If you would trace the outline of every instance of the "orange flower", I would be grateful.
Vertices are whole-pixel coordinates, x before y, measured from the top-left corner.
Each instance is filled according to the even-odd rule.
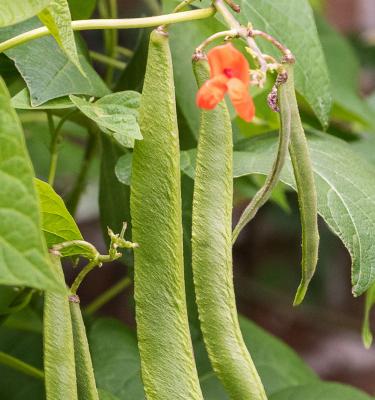
[[[208,60],[210,67],[210,79],[204,83],[198,92],[196,100],[198,107],[210,110],[214,108],[222,100],[227,92],[238,115],[243,119],[248,122],[252,120],[255,114],[255,108],[253,100],[248,91],[248,87],[250,82],[249,71],[249,65],[244,55],[235,48],[231,43],[212,48],[208,53]]]

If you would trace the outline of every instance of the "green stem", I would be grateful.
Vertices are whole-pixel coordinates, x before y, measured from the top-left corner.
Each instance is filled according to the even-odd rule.
[[[58,156],[57,146],[56,133],[55,127],[52,114],[49,112],[47,112],[48,125],[51,138],[50,150],[51,156],[49,170],[48,179],[48,183],[52,186],[53,186],[56,173]]]
[[[101,308],[106,304],[131,285],[132,281],[129,277],[125,277],[104,292],[93,301],[85,308],[85,312],[87,315],[91,315]]]
[[[112,30],[108,31],[109,35],[108,38],[109,40],[106,47],[107,55],[112,58],[116,58],[116,47],[118,44],[118,30]],[[117,0],[108,0],[109,5],[108,10],[109,8],[109,17],[113,19],[117,19]],[[108,65],[107,69],[106,74],[105,80],[109,87],[111,87],[113,78],[114,69],[112,65]]]
[[[264,184],[255,195],[249,204],[243,212],[236,226],[233,231],[232,238],[232,243],[233,245],[243,228],[253,219],[260,208],[267,202],[271,195],[274,188],[279,180],[280,174],[288,154],[288,148],[290,140],[291,130],[291,109],[288,100],[291,91],[294,91],[294,85],[293,81],[287,81],[287,82],[278,87],[278,92],[280,108],[280,122],[279,141],[277,154],[270,173],[267,177]]]
[[[90,51],[90,55],[93,60],[112,67],[119,70],[124,70],[127,64],[123,62],[116,59],[100,53],[94,51]]]
[[[122,46],[117,46],[116,49],[117,54],[120,55],[121,55],[127,58],[131,58],[134,54],[134,51],[130,49],[126,48]]]
[[[41,370],[28,364],[17,358],[3,352],[0,352],[0,363],[25,374],[41,380],[44,380],[44,372]]]
[[[63,126],[66,121],[73,113],[77,112],[77,110],[71,110],[61,118],[57,126],[54,126],[53,117],[51,112],[47,112],[48,123],[51,136],[51,142],[50,149],[51,157],[49,171],[48,179],[48,183],[53,186],[56,174],[58,158],[59,148],[62,138],[61,131]]]
[[[175,14],[168,14],[159,16],[138,18],[122,19],[102,19],[82,20],[72,21],[71,26],[74,31],[110,29],[126,29],[143,28],[190,21],[209,18],[215,14],[215,8],[211,7],[202,9],[187,11]],[[23,33],[1,43],[0,44],[0,53],[31,40],[50,35],[49,31],[45,26]]]
[[[90,261],[80,272],[75,279],[70,289],[72,294],[76,294],[77,291],[80,285],[88,273],[96,267],[99,263],[97,259],[93,259],[95,260]]]
[[[89,136],[87,143],[84,156],[82,162],[79,174],[77,178],[72,191],[70,194],[66,204],[68,209],[73,216],[76,211],[81,196],[85,188],[87,180],[87,176],[90,168],[90,166],[95,154],[97,142],[97,135],[94,133]]]

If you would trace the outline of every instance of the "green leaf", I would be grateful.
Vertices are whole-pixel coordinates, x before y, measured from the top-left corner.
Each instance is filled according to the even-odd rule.
[[[335,383],[317,382],[316,383],[287,389],[273,395],[268,400],[318,400],[371,400],[373,398],[361,391],[352,387]]]
[[[142,136],[140,130],[137,120],[138,116],[138,111],[140,100],[140,93],[133,91],[125,91],[107,95],[101,98],[95,102],[91,102],[79,97],[71,95],[70,99],[79,109],[82,113],[95,122],[102,131],[110,136],[121,145],[125,147],[134,147],[134,139],[141,140]]]
[[[256,29],[260,29],[272,35],[291,50],[296,57],[295,76],[296,89],[306,100],[325,128],[328,124],[332,100],[329,76],[324,56],[317,32],[312,10],[308,0],[241,0],[237,3],[241,6],[241,12],[238,19],[245,25],[250,21]],[[258,42],[265,53],[278,55],[274,48],[260,39]]]
[[[16,67],[25,81],[30,92],[32,106],[38,106],[52,99],[72,94],[80,94],[98,97],[102,97],[110,92],[101,79],[86,59],[84,55],[84,49],[80,47],[78,50],[79,59],[85,76],[82,75],[74,64],[68,60],[66,56],[52,37],[44,37],[13,48],[4,53],[15,62]],[[38,20],[35,18],[12,27],[6,28],[0,30],[0,40],[5,40],[16,35],[37,27],[41,25]]]
[[[369,124],[374,126],[375,122],[371,109],[367,103],[359,95],[359,80],[360,66],[355,53],[349,42],[341,35],[337,32],[321,17],[317,16],[316,20],[320,39],[322,44],[330,75],[332,86],[333,97],[335,105],[334,109],[333,118],[336,115],[342,119],[353,122],[353,118],[358,121],[368,125]]]
[[[126,185],[129,186],[131,185],[131,181],[132,159],[132,153],[126,153],[118,159],[118,160],[115,167],[115,173],[117,178],[121,183]]]
[[[111,393],[102,389],[99,389],[98,391],[99,395],[99,399],[102,400],[119,400],[118,397],[115,396]]]
[[[94,323],[89,332],[89,341],[97,386],[115,395],[121,400],[129,399],[136,400],[143,400],[145,397],[141,380],[140,361],[138,350],[136,337],[134,333],[118,321],[107,319],[99,319]]]
[[[39,333],[20,331],[4,327],[0,327],[0,350],[20,359],[25,362],[39,369],[43,369],[43,361],[42,356],[43,352],[42,341],[42,337]],[[0,365],[0,374],[1,378],[0,391],[0,398],[5,400],[22,400],[26,399],[39,400],[45,400],[45,395],[43,381],[23,374],[4,365]]]
[[[69,59],[80,71],[84,76],[84,73],[80,64],[79,60],[73,31],[71,27],[71,16],[67,0],[52,0],[48,7],[42,10],[38,15],[38,16],[41,21],[48,29],[60,47]]]
[[[75,240],[84,240],[75,221],[68,211],[62,199],[49,184],[40,180],[36,179],[36,185],[39,195],[42,214],[42,227],[48,247],[50,248],[54,245],[60,243]],[[68,256],[82,254],[82,248],[75,246],[61,251],[63,256]]]
[[[0,79],[0,179],[2,188],[0,199],[0,284],[24,286],[28,286],[44,290],[61,290],[61,286],[54,273],[48,260],[47,249],[42,236],[38,199],[33,180],[33,169],[26,148],[21,125],[14,110],[11,106],[9,94],[4,82]]]
[[[90,18],[94,11],[96,6],[97,0],[68,0],[70,10],[71,14],[73,20],[77,20],[88,19]]]
[[[240,317],[240,324],[245,343],[251,353],[255,365],[260,375],[268,396],[273,394],[288,387],[306,384],[312,382],[317,382],[317,378],[313,371],[303,362],[295,352],[279,340],[268,333],[244,317]],[[203,341],[195,342],[195,350],[202,389],[204,393],[204,398],[208,400],[227,400],[228,398],[212,370],[205,352]]]
[[[352,260],[352,272],[353,294],[358,296],[364,293],[375,281],[375,248],[373,244],[375,240],[375,188],[373,184],[375,173],[375,167],[351,150],[348,144],[330,136],[316,132],[309,137],[309,143],[318,195],[318,211],[331,229],[342,241],[350,253]],[[268,174],[276,151],[276,141],[273,135],[245,141],[237,148],[242,151],[235,152],[234,165],[234,176],[237,177],[250,174]],[[295,184],[291,164],[287,162],[281,176],[282,181],[295,189]]]
[[[0,27],[3,27],[15,24],[22,21],[32,17],[47,7],[51,0],[1,0],[0,9]]]
[[[39,110],[46,110],[61,109],[74,108],[75,106],[68,97],[62,97],[50,100],[36,107],[32,107],[31,100],[29,90],[26,88],[24,88],[14,96],[12,98],[11,102],[13,107],[17,109],[32,110],[38,109]]]

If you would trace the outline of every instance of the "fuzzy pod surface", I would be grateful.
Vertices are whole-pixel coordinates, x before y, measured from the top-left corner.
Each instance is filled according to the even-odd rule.
[[[318,259],[319,243],[317,195],[312,164],[307,141],[299,113],[294,86],[294,82],[293,65],[287,65],[288,81],[286,85],[287,91],[285,95],[291,111],[291,135],[289,147],[289,152],[293,167],[294,175],[297,189],[301,223],[302,227],[302,276],[301,281],[294,299],[294,305],[300,304],[303,300],[307,291],[310,282],[315,272]]]
[[[233,283],[232,258],[232,213],[233,191],[233,150],[231,120],[225,102],[224,100],[214,109],[209,111],[203,110],[201,116],[194,186],[192,228],[192,258],[194,282],[200,322],[205,344],[213,368],[232,400],[263,400],[267,399],[263,386],[244,341],[239,327]],[[198,86],[202,85],[209,77],[208,63],[204,60],[192,62]]]
[[[78,295],[70,296],[70,301],[69,303],[72,323],[74,344],[75,360],[77,384],[78,396],[79,400],[99,400],[99,397],[96,385],[93,367],[84,323],[80,307]]]
[[[67,289],[65,294],[50,292],[45,293],[44,307],[43,328],[44,364],[46,396],[47,400],[78,400],[76,377],[74,347],[72,326]],[[52,264],[63,284],[65,285],[64,277],[59,257],[51,255]]]
[[[148,400],[173,400],[202,399],[193,353],[187,315],[184,278],[182,224],[179,147],[179,143],[172,64],[168,36],[160,30],[156,30],[151,33],[146,71],[140,109],[139,121],[143,139],[135,143],[133,158],[131,195],[132,239],[140,245],[134,252],[135,262],[135,293],[137,332],[141,361],[142,378]]]

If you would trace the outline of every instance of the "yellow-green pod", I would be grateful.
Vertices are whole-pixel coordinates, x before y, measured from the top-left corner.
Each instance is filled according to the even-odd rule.
[[[194,188],[192,226],[192,254],[193,272],[196,296],[203,337],[213,369],[221,381],[232,400],[262,400],[267,399],[262,383],[243,340],[238,321],[233,283],[232,260],[232,229],[233,174],[232,167],[233,151],[231,121],[225,102],[223,100],[213,111],[202,111],[199,135]],[[194,70],[199,87],[209,78],[208,63],[204,60],[194,61]]]
[[[295,93],[294,84],[293,65],[286,65],[286,69],[288,76],[287,90],[286,94],[291,112],[291,135],[289,147],[289,151],[293,167],[294,175],[296,183],[302,229],[302,278],[294,300],[294,305],[300,304],[304,298],[309,284],[314,274],[318,260],[319,240],[318,222],[317,201],[317,196],[313,171],[309,150],[305,134],[300,117]]]
[[[72,326],[67,289],[66,294],[45,292],[43,329],[44,333],[43,343],[44,347],[44,365],[46,396],[47,400],[78,400],[76,377]],[[61,281],[65,283],[61,265],[59,257],[52,255],[51,260]]]
[[[87,339],[85,326],[83,320],[78,297],[76,294],[69,297],[71,318],[72,322],[74,343],[75,361],[77,382],[78,396],[79,400],[99,400],[99,397],[96,385],[89,347]]]
[[[179,400],[202,399],[193,353],[188,323],[184,282],[179,150],[179,143],[172,66],[168,37],[161,29],[151,32],[147,65],[141,102],[139,119],[143,140],[136,142],[133,155],[131,197],[132,239],[140,245],[134,252],[135,262],[135,294],[138,343],[141,357],[141,371],[147,400]]]

